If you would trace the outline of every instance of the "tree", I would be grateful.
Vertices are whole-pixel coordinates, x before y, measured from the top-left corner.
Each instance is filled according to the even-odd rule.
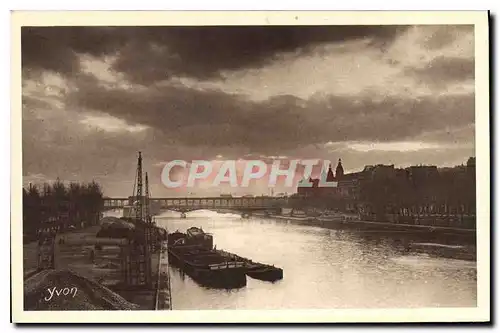
[[[37,187],[30,184],[28,188],[23,190],[23,232],[32,236],[36,234],[41,222],[45,222],[54,219],[58,220],[61,224],[63,228],[69,224],[80,225],[83,220],[90,224],[97,224],[103,207],[103,194],[100,185],[94,181],[88,184],[84,184],[72,182],[67,186],[58,179],[52,184],[44,183],[42,187],[41,194]]]
[[[82,204],[84,209],[84,213],[86,221],[92,225],[98,224],[100,213],[103,207],[103,194],[100,185],[94,181],[91,182],[83,187]]]
[[[35,235],[37,230],[39,226],[41,209],[40,204],[41,204],[41,200],[40,194],[38,188],[30,183],[28,189],[23,189],[23,234],[30,236]]]

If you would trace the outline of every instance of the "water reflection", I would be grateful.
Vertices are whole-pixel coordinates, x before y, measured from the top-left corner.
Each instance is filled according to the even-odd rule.
[[[430,257],[423,255],[409,255],[404,252],[404,245],[374,233],[359,233],[299,225],[267,219],[254,218],[247,220],[233,214],[219,214],[208,211],[189,212],[187,219],[180,219],[179,213],[167,212],[157,217],[158,223],[167,227],[170,232],[177,230],[183,231],[192,226],[202,227],[206,231],[212,233],[217,247],[257,261],[276,265],[284,269],[284,279],[275,283],[270,283],[248,278],[246,287],[238,290],[225,291],[202,288],[175,269],[171,267],[173,309],[261,309],[316,308],[431,307],[476,306],[476,271],[475,262]]]

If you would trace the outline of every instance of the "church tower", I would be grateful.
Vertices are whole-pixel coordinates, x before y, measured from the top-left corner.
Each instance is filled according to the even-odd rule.
[[[335,175],[337,180],[343,177],[344,173],[344,171],[341,160],[340,158],[338,161],[338,164],[336,168],[336,175]]]
[[[335,177],[332,170],[331,164],[330,163],[329,167],[326,180],[327,182],[331,182],[335,180]]]

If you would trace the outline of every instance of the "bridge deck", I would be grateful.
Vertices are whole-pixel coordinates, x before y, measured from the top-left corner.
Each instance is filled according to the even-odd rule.
[[[217,209],[238,208],[261,209],[269,209],[278,207],[287,202],[287,200],[283,198],[251,197],[226,198],[216,197],[209,197],[205,198],[153,198],[149,199],[151,206],[163,209],[190,208],[197,209]],[[104,201],[104,208],[122,208],[131,204],[131,199],[127,198],[106,198]]]

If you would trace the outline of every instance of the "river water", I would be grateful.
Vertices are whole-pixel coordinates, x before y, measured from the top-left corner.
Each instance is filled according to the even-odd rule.
[[[326,229],[255,217],[243,219],[238,215],[217,213],[209,211],[188,212],[186,219],[180,219],[179,213],[168,212],[156,217],[157,223],[167,228],[171,232],[178,230],[183,232],[191,226],[202,227],[205,231],[213,234],[216,247],[256,261],[275,265],[284,269],[284,280],[272,283],[247,278],[247,286],[241,289],[228,291],[210,289],[199,286],[187,276],[182,274],[175,268],[170,268],[173,305],[173,310],[190,309],[274,309],[391,308],[432,307],[476,307],[476,262],[406,254],[395,247],[382,236],[374,235],[367,238],[363,233]]]

